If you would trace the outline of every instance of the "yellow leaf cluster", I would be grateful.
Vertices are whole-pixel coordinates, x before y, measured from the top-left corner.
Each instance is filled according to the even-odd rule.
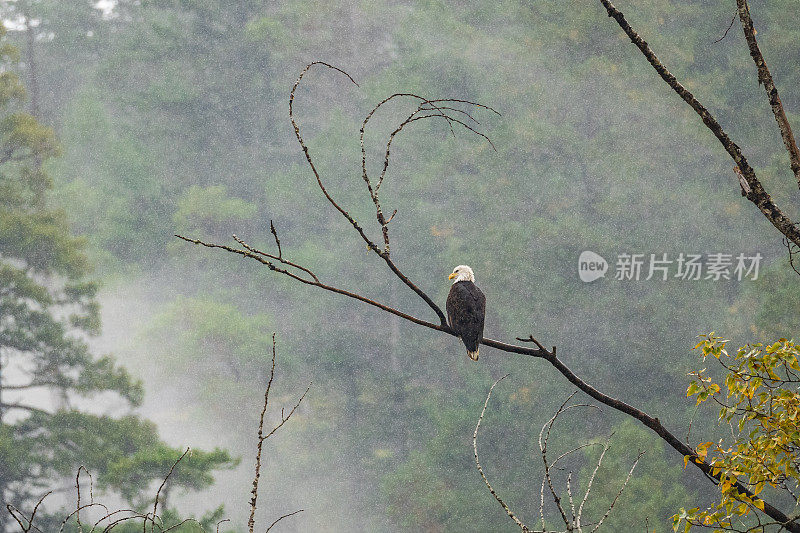
[[[695,447],[696,460],[706,460],[712,467],[712,474],[718,478],[719,499],[707,509],[683,509],[672,518],[675,532],[682,526],[685,533],[695,526],[709,527],[721,531],[748,514],[764,509],[764,501],[757,497],[767,486],[795,491],[800,485],[800,392],[797,387],[800,382],[800,347],[785,338],[768,345],[754,344],[739,348],[733,357],[726,350],[727,341],[711,333],[702,337],[694,349],[701,349],[703,361],[711,354],[725,370],[725,378],[718,383],[703,369],[689,373],[693,378],[687,389],[687,397],[696,396],[697,405],[711,399],[720,406],[719,422],[731,425],[732,434],[728,442],[702,442]],[[749,496],[741,490],[745,486],[754,497]],[[687,456],[683,459],[685,466],[691,457]]]

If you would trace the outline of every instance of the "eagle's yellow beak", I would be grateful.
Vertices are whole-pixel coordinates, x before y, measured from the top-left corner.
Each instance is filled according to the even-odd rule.
[[[452,279],[458,275],[454,272],[452,273],[448,276],[448,279]]]

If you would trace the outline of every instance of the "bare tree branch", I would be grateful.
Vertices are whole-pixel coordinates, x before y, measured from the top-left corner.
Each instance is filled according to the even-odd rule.
[[[176,460],[163,480],[156,493],[154,500],[153,513],[152,512],[153,519],[151,525],[151,533],[154,531],[156,516],[157,518],[157,510],[159,501],[159,497],[167,482],[171,476],[177,466],[182,460],[190,451],[189,446],[180,457]]]
[[[769,103],[780,131],[782,139],[790,157],[790,166],[800,187],[800,153],[782,103],[770,72],[756,40],[756,35],[747,0],[737,0],[738,13],[751,56],[757,68],[759,84],[763,85],[768,97]]]
[[[562,404],[551,418],[543,426],[539,434],[538,441],[544,466],[544,477],[551,494],[553,501],[560,513],[563,521],[568,528],[571,522],[567,516],[565,510],[561,504],[561,500],[558,493],[555,488],[550,473],[551,465],[547,459],[547,445],[552,428],[555,421],[560,414],[574,406],[565,409],[566,405],[577,392],[573,392]],[[545,435],[545,428],[547,431]]]
[[[263,406],[260,415],[258,431],[256,461],[255,472],[252,485],[250,504],[250,513],[248,521],[249,533],[253,533],[255,524],[255,515],[257,507],[258,492],[258,488],[260,476],[263,443],[290,419],[303,400],[310,389],[309,386],[286,416],[281,409],[281,420],[268,434],[264,435],[264,427],[265,417],[269,404],[269,396],[274,379],[276,358],[276,337],[274,332],[272,338],[272,360],[269,379],[265,390]],[[283,518],[302,512],[302,510],[299,510],[282,516],[276,520],[265,530],[268,531]],[[271,229],[280,251],[280,246],[278,236],[271,222]]]
[[[582,519],[584,507],[590,495],[593,483],[605,455],[609,448],[610,435],[605,443],[595,467],[589,479],[585,493],[579,506],[576,510],[572,487],[572,470],[567,474],[565,483],[569,506],[569,516],[563,505],[559,492],[555,485],[551,473],[558,463],[578,451],[590,446],[601,445],[597,442],[588,442],[562,453],[553,461],[548,460],[548,443],[553,426],[560,415],[574,408],[585,407],[599,409],[599,407],[589,404],[577,404],[567,405],[577,392],[573,392],[558,408],[552,417],[542,426],[538,438],[539,446],[544,468],[544,473],[540,493],[540,504],[539,511],[542,529],[535,532],[527,527],[498,495],[486,477],[478,458],[477,443],[477,435],[493,390],[497,384],[509,375],[506,375],[494,382],[487,395],[473,435],[473,447],[476,466],[487,488],[506,513],[524,532],[535,533],[548,533],[544,513],[544,493],[545,485],[549,487],[551,499],[560,513],[560,517],[566,528],[563,533],[584,532]],[[613,509],[618,499],[626,487],[635,468],[642,456],[642,451],[635,460],[622,486],[599,521],[593,525],[592,533],[598,530]]]
[[[723,40],[728,34],[734,23],[736,19],[736,15],[734,15],[731,19],[731,21],[729,25],[721,37],[712,42],[712,44],[715,44]]]
[[[764,215],[791,243],[800,246],[800,228],[780,210],[766,191],[737,144],[732,141],[715,118],[676,78],[661,62],[649,46],[629,24],[622,13],[608,0],[599,0],[604,8],[637,47],[660,76],[700,117],[705,125],[717,138],[735,162],[749,189],[742,185],[742,194],[759,208]],[[792,169],[797,177],[800,161],[795,156],[797,149],[776,90],[756,43],[748,8],[745,0],[737,0],[738,11],[752,56],[759,71],[759,81],[765,85],[777,121],[792,162]],[[764,504],[763,512],[780,523],[791,533],[800,533],[800,525],[791,520],[787,515],[766,501],[762,500]],[[709,477],[718,482],[720,477],[715,476],[706,462],[692,453],[684,453]],[[670,433],[663,433],[653,428],[662,438],[678,451],[689,447],[681,443]],[[759,499],[741,483],[735,483],[737,490],[751,498]]]
[[[404,274],[399,269],[390,257],[390,246],[387,226],[378,197],[377,188],[373,189],[366,171],[366,157],[363,146],[363,137],[366,124],[369,119],[380,106],[395,97],[407,96],[422,100],[423,104],[431,105],[436,109],[436,102],[455,102],[485,108],[497,113],[491,108],[465,100],[452,98],[448,99],[429,100],[410,93],[398,93],[385,99],[376,106],[365,119],[360,130],[362,149],[362,176],[366,183],[372,200],[376,207],[378,223],[380,224],[384,243],[383,250],[368,237],[359,223],[344,209],[336,202],[324,186],[303,139],[293,113],[295,91],[306,72],[314,65],[322,65],[342,73],[348,77],[354,84],[358,85],[349,74],[342,70],[323,62],[312,62],[302,71],[295,83],[290,93],[289,104],[289,114],[296,136],[321,190],[326,198],[346,219],[366,243],[368,249],[376,253],[400,280],[415,292],[436,314],[442,326],[447,326],[447,320],[440,307],[423,291]],[[481,134],[461,121],[442,112],[441,116],[449,123],[454,122],[461,124],[468,129],[488,139],[485,135]],[[383,176],[388,165],[388,156],[390,140],[387,146],[387,154],[385,159]]]
[[[283,515],[277,519],[266,529],[265,533],[267,533],[279,522],[284,519],[292,516],[302,512],[305,510],[301,509],[300,509],[293,512]]]
[[[738,145],[732,141],[716,119],[695,97],[692,93],[681,84],[677,79],[661,62],[646,42],[629,24],[622,13],[608,0],[600,0],[610,17],[614,19],[637,47],[660,76],[700,117],[705,125],[717,138],[740,169],[751,190],[744,194],[787,239],[800,246],[800,231],[790,218],[784,214],[764,188]]]
[[[638,463],[645,453],[644,451],[640,451],[636,459],[632,465],[624,482],[620,489],[614,498],[612,502],[604,515],[591,531],[592,533],[596,532],[608,516],[614,507],[618,499],[621,495],[626,487]]]
[[[206,247],[219,249],[253,259],[263,264],[273,271],[286,275],[299,282],[352,298],[420,325],[450,334],[455,335],[447,325],[435,324],[418,318],[353,292],[338,288],[313,279],[309,280],[278,266],[263,257],[273,257],[263,252],[237,249],[229,246],[209,243],[179,235],[175,236],[188,242]],[[503,345],[496,341],[488,341]]]
[[[73,511],[63,519],[58,533],[62,533],[66,527],[67,523],[69,522],[70,518],[79,514],[81,510],[96,507],[100,507],[104,509],[107,514],[97,522],[93,526],[92,530],[106,517],[117,512],[113,513],[109,511],[108,507],[101,503],[97,503],[91,502],[91,503],[82,505],[78,505],[74,511]],[[80,524],[78,529],[82,531],[82,527]],[[124,512],[122,511],[116,511],[119,512]],[[144,523],[146,524],[146,520]]]
[[[93,502],[93,479],[91,474],[85,466],[81,465],[78,469],[76,474],[75,481],[77,499],[76,508],[76,521],[79,529],[82,533],[82,525],[80,520],[81,498],[80,475],[83,470],[89,476],[90,482],[90,504],[94,503]]]
[[[296,410],[302,402],[305,397],[309,391],[311,385],[306,389],[297,402],[286,416],[283,415],[283,408],[281,414],[281,420],[266,436],[260,437],[262,441],[265,440],[271,436],[286,423]]]
[[[505,375],[494,382],[489,391],[475,429],[473,436],[473,447],[475,462],[478,470],[485,484],[493,496],[512,520],[520,527],[523,532],[527,532],[531,531],[525,524],[520,521],[508,506],[499,496],[488,480],[484,473],[481,465],[479,459],[477,447],[477,436],[493,390],[497,384],[509,375]]]
[[[577,513],[576,525],[579,530],[581,529],[581,519],[583,508],[588,500],[592,487],[593,483],[600,468],[604,457],[610,447],[609,445],[609,441],[607,440],[599,457],[595,467],[587,483],[587,487]]]
[[[256,459],[255,473],[252,484],[250,507],[250,513],[248,521],[248,525],[249,533],[254,533],[255,517],[258,493],[258,486],[260,475],[261,462],[263,443],[265,439],[262,439],[265,415],[268,407],[269,395],[274,378],[276,355],[276,346],[275,335],[273,332],[272,339],[272,361],[270,371],[270,376],[265,390],[263,406],[260,415],[258,430],[257,448]],[[271,222],[271,227],[274,232],[274,227]]]
[[[41,533],[41,530],[33,524],[37,512],[40,506],[43,502],[53,491],[48,491],[38,500],[33,509],[29,518],[25,518],[24,516],[17,508],[10,504],[5,505],[9,513],[19,525],[23,532],[23,533],[27,533],[33,529]],[[23,524],[23,520],[28,524]]]
[[[333,207],[343,215],[371,250],[384,260],[394,274],[417,294],[436,313],[440,320],[438,324],[421,319],[387,305],[353,292],[323,282],[307,267],[291,262],[284,258],[280,249],[277,256],[257,250],[237,238],[243,248],[211,243],[179,235],[177,237],[194,244],[222,250],[258,261],[273,271],[287,276],[306,285],[313,286],[354,299],[419,325],[455,336],[438,305],[403,273],[391,259],[387,251],[383,250],[368,237],[360,224],[335,201],[325,187],[301,135],[293,114],[294,95],[301,79],[311,66],[319,64],[341,71],[324,63],[312,63],[302,71],[290,94],[290,118],[300,145],[322,193]],[[535,349],[486,338],[481,339],[481,344],[509,353],[519,354],[546,360],[571,383],[597,401],[638,420],[683,456],[688,457],[695,466],[716,483],[721,479],[713,474],[712,467],[689,446],[664,427],[658,419],[623,401],[603,393],[578,376],[557,356],[555,346],[550,352],[532,336],[517,339],[535,344]],[[606,0],[600,0],[642,51],[659,73],[700,115],[704,122],[717,136],[740,167],[750,189],[747,195],[791,241],[800,243],[800,231],[780,212],[766,193],[738,147],[732,142],[709,112],[666,70],[647,45],[627,23],[621,13]],[[788,517],[765,501],[765,513],[788,526],[791,531],[800,533],[800,527],[788,523]],[[423,100],[422,105],[443,102],[468,102],[455,99],[439,99],[427,100],[416,95],[398,93],[392,96],[407,96]],[[743,484],[737,482],[736,487],[740,492],[757,499]],[[368,176],[365,181],[370,184]]]

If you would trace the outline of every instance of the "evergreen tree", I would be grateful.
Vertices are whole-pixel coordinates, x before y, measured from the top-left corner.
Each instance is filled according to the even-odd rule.
[[[5,510],[7,502],[20,508],[39,498],[57,479],[74,475],[80,464],[99,476],[100,484],[118,493],[134,505],[143,505],[152,481],[163,478],[181,452],[159,441],[155,425],[132,415],[117,417],[105,415],[99,405],[114,405],[113,396],[123,405],[137,406],[142,398],[142,386],[108,356],[92,357],[86,339],[100,330],[96,284],[86,280],[90,266],[84,253],[84,240],[71,235],[65,213],[50,206],[47,193],[52,186],[45,170],[47,160],[59,154],[59,147],[53,131],[21,108],[26,92],[12,68],[18,59],[18,49],[0,40],[0,58],[3,67],[0,76],[0,503],[0,531],[7,531],[10,517]],[[233,464],[227,452],[218,449],[212,452],[195,452],[182,472],[171,479],[174,485],[199,489],[212,483],[210,471]]]

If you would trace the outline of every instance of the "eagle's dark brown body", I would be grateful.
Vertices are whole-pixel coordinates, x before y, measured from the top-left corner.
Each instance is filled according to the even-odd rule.
[[[446,303],[446,309],[450,326],[464,343],[470,358],[474,360],[478,359],[479,345],[483,335],[486,299],[481,290],[471,281],[458,281],[452,285]]]

